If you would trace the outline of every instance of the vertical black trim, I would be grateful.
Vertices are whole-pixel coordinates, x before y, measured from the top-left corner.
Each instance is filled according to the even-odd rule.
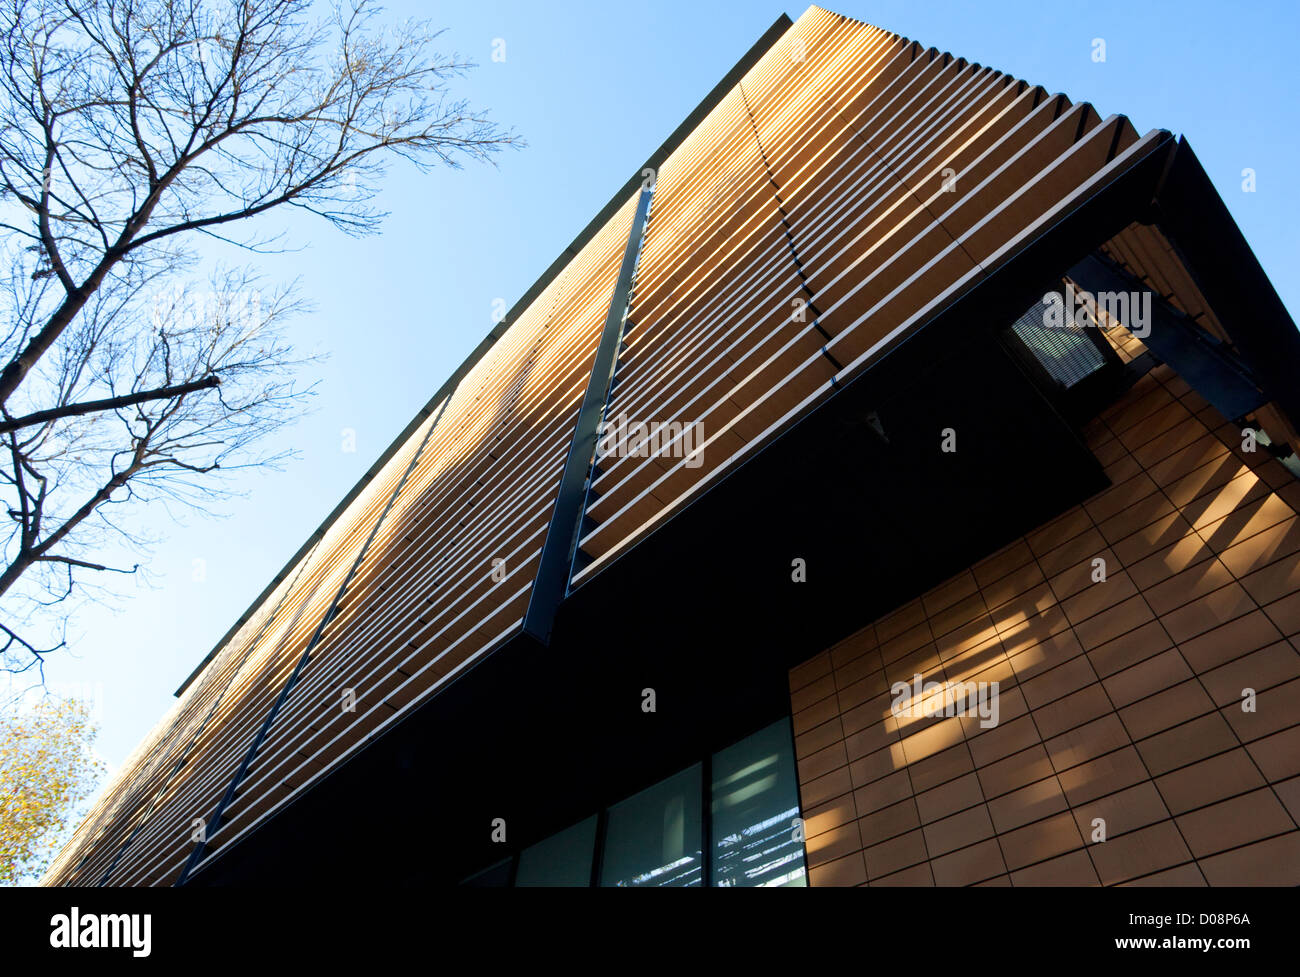
[[[793,718],[791,713],[785,717],[785,723],[789,738],[791,755],[794,763],[795,773],[795,797],[800,831],[805,883],[806,887],[812,887],[807,848],[807,828],[803,818],[803,805],[798,768],[797,742],[793,729]]]
[[[574,434],[562,474],[556,499],[522,629],[543,644],[548,644],[557,609],[567,593],[598,442],[600,425],[604,415],[630,301],[631,286],[653,194],[652,185],[642,189],[629,232],[622,263],[614,288],[584,397],[576,418]]]
[[[701,762],[702,778],[702,806],[701,837],[702,842],[701,855],[701,887],[711,887],[712,837],[712,810],[713,806],[712,783],[712,751],[706,750]]]
[[[590,883],[590,887],[599,887],[602,872],[606,833],[608,824],[608,806],[603,806],[597,813],[597,817]]]
[[[281,708],[299,679],[327,625],[334,615],[350,583],[362,564],[374,539],[417,465],[457,389],[453,388],[444,401],[437,415],[373,526],[371,531],[290,675],[261,725],[241,763],[216,808],[210,822],[205,828],[205,840],[197,843],[174,885],[183,885],[202,860],[207,848],[207,840],[219,830],[224,812],[235,797],[238,789]]]

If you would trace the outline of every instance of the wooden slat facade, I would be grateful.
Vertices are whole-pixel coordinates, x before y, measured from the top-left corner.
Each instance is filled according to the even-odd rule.
[[[731,97],[662,168],[631,316],[635,323],[609,412],[658,422],[700,423],[704,446],[699,457],[620,457],[603,461],[589,515],[596,524],[580,543],[594,561],[575,577],[579,585],[723,474],[901,342],[944,303],[992,272],[1014,248],[1161,140],[1161,130],[1140,138],[1122,115],[1102,120],[1093,109],[995,71],[815,7],[744,77]]]
[[[150,885],[176,882],[195,844],[191,837],[195,819],[209,821],[262,723],[341,589],[343,594],[312,650],[310,660],[278,715],[206,849],[213,854],[258,823],[393,721],[426,700],[444,682],[520,629],[556,487],[632,220],[634,194],[409,438],[312,552],[185,691],[176,707],[118,776],[49,875],[68,884]],[[343,709],[344,689],[355,697],[355,712]],[[353,572],[361,548],[373,530],[374,538]],[[394,504],[375,528],[391,498]]]

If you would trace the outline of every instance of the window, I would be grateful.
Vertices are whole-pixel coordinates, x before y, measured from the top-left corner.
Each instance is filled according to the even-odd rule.
[[[1051,327],[1044,324],[1044,305],[1040,303],[1033,306],[1012,325],[1011,330],[1053,382],[1068,390],[1106,365],[1106,360],[1093,339],[1078,326]]]
[[[1051,289],[1000,333],[1000,341],[1049,404],[1069,423],[1078,426],[1093,418],[1129,387],[1137,375],[1126,367],[1107,337],[1110,319],[1098,319],[1094,309],[1069,280],[1058,280]]]
[[[521,852],[519,857],[515,881],[516,886],[553,886],[566,887],[590,885],[597,823],[595,815]]]
[[[601,886],[698,886],[702,884],[702,766],[697,764],[609,808],[600,879]]]
[[[806,886],[802,834],[799,813],[797,777],[787,720],[780,721],[713,756],[711,793],[712,823],[711,884],[717,886]]]
[[[510,885],[523,886],[586,886],[597,880],[600,886],[806,886],[805,855],[799,813],[797,780],[790,720],[785,718],[606,809],[533,845],[463,882],[467,885]]]

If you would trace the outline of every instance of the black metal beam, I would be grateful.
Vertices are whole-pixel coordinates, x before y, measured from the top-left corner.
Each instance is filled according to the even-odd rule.
[[[544,644],[548,644],[557,609],[568,592],[602,421],[617,361],[628,311],[632,283],[653,193],[652,184],[641,191],[584,396],[576,418],[574,433],[561,477],[557,497],[544,543],[537,575],[533,584],[523,626],[524,632]]]
[[[1300,332],[1185,138],[1180,139],[1153,201],[1153,221],[1167,237],[1269,400],[1281,409],[1293,426],[1300,429]]]
[[[1151,315],[1148,334],[1138,337],[1158,358],[1169,365],[1228,420],[1241,419],[1267,402],[1250,374],[1229,350],[1203,330],[1187,316],[1169,304],[1149,286],[1136,279],[1120,266],[1094,253],[1070,269],[1068,276],[1085,291],[1095,295],[1103,292],[1136,294],[1144,291],[1152,294]]]
[[[101,887],[106,886],[121,857],[147,824],[160,799],[167,793],[173,779],[186,763],[190,754],[223,701],[232,684],[254,649],[275,621],[297,582],[307,567],[311,552],[315,553],[315,545],[301,563],[299,569],[264,623],[252,640],[247,644],[239,666],[231,671],[221,692],[213,701],[206,714],[164,781],[156,792],[136,825],[121,845],[97,884]],[[183,718],[183,714],[178,714],[168,738]],[[301,607],[290,627],[297,623],[302,613]],[[162,740],[157,749],[161,750],[166,740]]]

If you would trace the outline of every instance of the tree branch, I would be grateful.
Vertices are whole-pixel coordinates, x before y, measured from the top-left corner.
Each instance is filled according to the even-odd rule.
[[[82,402],[36,412],[20,417],[0,421],[0,434],[61,418],[77,416],[125,407],[150,401],[170,399],[198,391],[217,387],[221,381],[218,375],[210,375],[200,380],[117,397]]]

